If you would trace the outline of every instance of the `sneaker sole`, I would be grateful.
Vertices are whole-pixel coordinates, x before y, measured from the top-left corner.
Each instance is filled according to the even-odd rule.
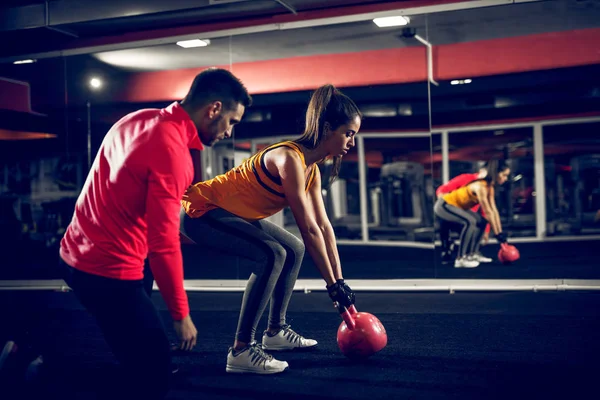
[[[226,365],[226,371],[227,373],[250,374],[259,374],[263,375],[264,374],[275,374],[283,372],[287,370],[288,370],[289,366],[285,367],[285,369],[281,370],[269,370],[238,367]]]
[[[312,346],[298,347],[268,347],[263,344],[264,349],[267,351],[309,351],[315,349],[318,345],[318,343]]]

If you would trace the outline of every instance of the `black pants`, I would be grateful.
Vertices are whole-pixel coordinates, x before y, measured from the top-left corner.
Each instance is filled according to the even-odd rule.
[[[481,215],[470,210],[465,210],[447,203],[443,198],[439,198],[434,207],[434,212],[439,218],[448,222],[462,225],[459,248],[457,256],[462,257],[472,255],[478,252],[482,237],[484,233],[487,222]]]
[[[62,263],[65,273],[64,279],[71,288],[81,303],[95,318],[109,346],[123,368],[125,386],[122,382],[114,383],[120,395],[129,394],[141,399],[163,399],[169,390],[171,375],[171,358],[169,341],[160,317],[149,296],[143,280],[129,281],[111,279],[82,272]],[[106,386],[113,383],[105,382]],[[105,388],[112,392],[111,388]]]
[[[182,233],[201,246],[227,252],[238,256],[240,261],[249,266],[252,272],[249,278],[243,298],[235,340],[246,343],[253,343],[260,319],[270,301],[268,327],[275,328],[286,325],[286,314],[305,251],[304,243],[293,234],[266,220],[249,222],[225,210],[217,208],[208,212],[199,218],[190,218],[182,209],[181,216],[181,227]]]

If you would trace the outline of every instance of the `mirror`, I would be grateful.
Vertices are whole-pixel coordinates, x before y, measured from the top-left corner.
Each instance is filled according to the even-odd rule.
[[[427,16],[427,35],[433,46],[433,80],[430,85],[432,132],[432,156],[435,189],[464,174],[476,174],[492,158],[504,160],[510,169],[507,183],[495,186],[495,200],[503,232],[508,235],[508,243],[519,248],[521,259],[505,266],[498,259],[499,244],[492,230],[487,245],[484,233],[480,252],[492,262],[482,262],[477,266],[457,265],[456,257],[461,248],[462,224],[447,224],[450,215],[445,219],[436,214],[436,276],[441,278],[514,279],[573,279],[594,277],[596,258],[590,251],[599,231],[597,211],[598,174],[597,135],[599,118],[597,112],[598,62],[587,59],[600,23],[600,7],[594,2],[559,1],[523,3],[432,13]]]
[[[52,268],[58,260],[58,244],[70,219],[75,200],[82,183],[84,172],[81,168],[79,154],[69,143],[69,137],[72,133],[67,111],[67,98],[66,79],[68,75],[64,57],[36,60],[24,60],[0,64],[0,183],[0,249],[10,263],[0,270],[0,280],[56,279],[56,271]]]

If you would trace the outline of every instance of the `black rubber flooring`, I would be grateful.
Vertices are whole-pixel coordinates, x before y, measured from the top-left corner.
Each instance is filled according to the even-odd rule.
[[[189,293],[189,294],[193,318],[199,331],[199,342],[193,353],[174,358],[180,366],[169,399],[199,399],[292,398],[315,399],[435,399],[596,398],[597,392],[598,358],[600,354],[600,293],[563,292],[519,293],[412,293],[358,293],[357,302],[359,310],[376,314],[385,326],[388,334],[388,347],[363,363],[350,361],[341,354],[336,344],[336,332],[341,320],[324,293],[295,293],[288,312],[288,321],[297,332],[320,341],[317,351],[277,353],[277,357],[289,361],[290,369],[282,374],[269,376],[233,375],[225,373],[225,360],[228,347],[232,344],[242,293]],[[85,399],[104,399],[116,372],[116,363],[92,320],[78,305],[71,293],[49,292],[0,292],[2,305],[39,303],[38,311],[45,321],[43,332],[48,341],[51,362],[47,362],[44,379],[36,382],[38,386],[3,388],[3,394],[16,389],[19,399],[36,389],[37,398]],[[169,318],[159,294],[154,292],[155,302],[164,315],[166,326],[170,327]],[[8,328],[3,323],[0,332],[4,338]],[[258,328],[264,330],[266,317]]]

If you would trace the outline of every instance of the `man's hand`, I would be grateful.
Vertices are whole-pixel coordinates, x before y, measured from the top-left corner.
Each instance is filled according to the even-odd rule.
[[[185,351],[191,351],[195,347],[197,338],[197,330],[194,324],[191,319],[190,314],[183,319],[184,320],[178,321],[174,321],[174,328],[176,332],[178,338],[180,342],[179,349]]]

